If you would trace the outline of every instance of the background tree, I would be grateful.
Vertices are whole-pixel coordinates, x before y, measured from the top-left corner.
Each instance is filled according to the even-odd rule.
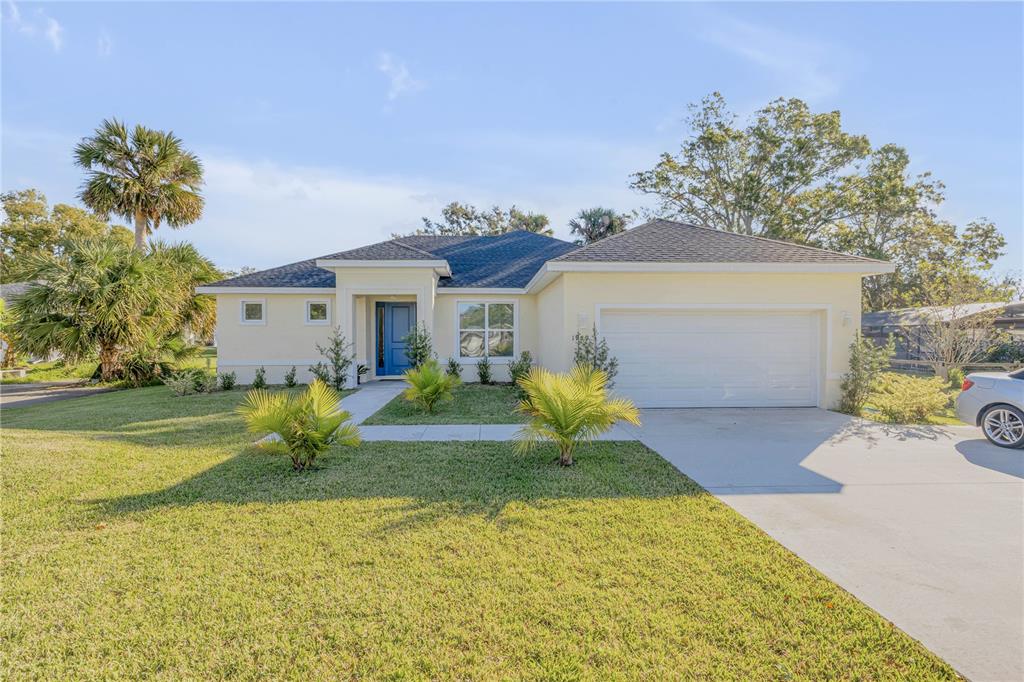
[[[65,204],[57,204],[50,208],[44,195],[35,189],[26,189],[0,194],[4,214],[0,227],[0,283],[25,280],[20,265],[30,254],[59,253],[70,240],[102,236],[109,233],[130,243],[132,238],[131,232],[122,226],[111,226],[101,217],[83,209]]]
[[[30,256],[26,271],[34,284],[12,304],[15,343],[24,352],[41,355],[57,351],[70,363],[99,357],[101,380],[108,381],[122,378],[127,359],[142,354],[151,356],[178,344],[187,329],[206,335],[212,331],[215,308],[211,298],[194,296],[194,287],[218,279],[218,271],[190,245],[153,245],[148,253],[143,253],[117,237],[108,235],[72,241],[58,254],[42,253]]]
[[[569,221],[570,232],[579,236],[575,243],[584,244],[590,244],[612,235],[625,231],[632,219],[632,214],[621,214],[611,209],[600,207],[596,207],[588,209],[581,210],[577,216]]]
[[[79,196],[87,206],[102,215],[115,214],[134,224],[136,249],[144,251],[147,236],[165,222],[175,229],[199,220],[205,203],[198,190],[202,184],[202,167],[198,157],[184,149],[180,140],[173,133],[154,130],[137,125],[130,132],[125,124],[115,119],[104,120],[93,136],[85,138],[75,147],[75,163],[87,170],[87,177]]]
[[[750,124],[740,128],[722,96],[717,91],[692,107],[688,122],[691,131],[676,154],[664,153],[655,168],[633,174],[632,188],[659,198],[659,215],[737,233],[810,242],[824,226],[845,215],[848,179],[842,173],[854,161],[865,158],[871,149],[867,137],[843,132],[839,111],[815,114],[800,99],[778,99],[755,113]]]
[[[471,205],[452,202],[442,209],[442,220],[438,223],[426,217],[422,217],[423,227],[414,234],[443,235],[472,235],[493,236],[517,230],[524,230],[550,236],[554,233],[549,226],[549,218],[544,215],[521,211],[514,205],[506,210],[495,205],[490,210],[482,211]]]

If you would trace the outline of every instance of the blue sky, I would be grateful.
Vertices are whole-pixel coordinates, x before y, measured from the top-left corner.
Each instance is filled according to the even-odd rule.
[[[107,116],[174,131],[205,161],[207,209],[201,222],[179,231],[161,230],[165,238],[190,240],[223,267],[266,267],[364,244],[415,228],[450,200],[518,206],[550,215],[558,236],[567,237],[566,221],[584,206],[607,205],[625,211],[648,202],[628,189],[629,174],[654,165],[660,152],[677,149],[687,105],[718,89],[740,113],[749,113],[777,96],[801,96],[816,110],[839,109],[847,130],[868,135],[875,146],[892,141],[908,148],[916,171],[931,170],[948,188],[941,215],[960,224],[983,215],[995,221],[1010,243],[1000,271],[1021,270],[1024,139],[1021,4],[452,4],[370,5],[314,3],[4,3],[2,38],[2,190],[37,187],[53,202],[73,202],[82,174],[71,162],[71,147]]]

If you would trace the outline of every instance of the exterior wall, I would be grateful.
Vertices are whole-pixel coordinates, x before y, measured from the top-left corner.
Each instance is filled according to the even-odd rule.
[[[320,359],[315,347],[317,343],[326,344],[334,322],[334,296],[315,294],[218,294],[216,339],[218,348],[218,372],[234,371],[240,383],[250,383],[258,367],[264,366],[268,383],[283,383],[283,376],[293,365],[297,367],[297,380],[304,383],[313,380],[307,368]],[[305,320],[305,304],[306,300],[328,300],[331,318],[328,325],[308,325]],[[243,300],[263,300],[265,304],[265,324],[241,324],[241,304]]]
[[[537,363],[539,356],[537,322],[536,297],[532,295],[476,295],[442,294],[436,297],[434,317],[433,346],[440,362],[444,365],[449,357],[458,357],[457,312],[459,302],[511,302],[515,304],[517,324],[514,340],[514,358],[524,351],[529,351]],[[508,381],[508,358],[491,358],[492,374],[495,381]],[[475,360],[461,361],[463,369],[462,379],[467,382],[475,382],[478,378]]]
[[[537,359],[539,363],[549,368],[567,367],[571,360],[571,337],[574,332],[566,332],[565,292],[564,277],[560,277],[536,294],[536,300],[538,335],[538,350]]]
[[[833,407],[839,400],[839,380],[848,367],[849,346],[860,326],[861,278],[859,274],[707,273],[563,273],[565,329],[551,343],[562,345],[566,350],[562,355],[545,353],[545,364],[555,370],[563,371],[569,367],[571,337],[578,330],[588,330],[596,322],[600,330],[599,305],[659,304],[711,306],[715,304],[732,307],[749,305],[753,308],[769,309],[773,304],[782,307],[799,305],[820,306],[822,358],[821,407]],[[544,322],[545,337],[550,333]]]

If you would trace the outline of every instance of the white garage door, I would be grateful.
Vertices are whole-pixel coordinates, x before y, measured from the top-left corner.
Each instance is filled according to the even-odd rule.
[[[813,406],[817,404],[819,365],[818,314],[805,312],[722,311],[655,309],[604,309],[600,316],[601,332],[620,365],[613,392],[632,398],[639,407],[738,407]]]

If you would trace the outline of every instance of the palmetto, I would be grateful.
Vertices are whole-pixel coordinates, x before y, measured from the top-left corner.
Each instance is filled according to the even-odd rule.
[[[589,441],[608,430],[618,421],[625,421],[639,426],[639,412],[631,401],[624,399],[610,399],[607,394],[607,376],[604,372],[585,365],[577,365],[569,373],[559,374],[537,366],[518,383],[527,396],[520,404],[519,409],[531,418],[517,435],[517,447],[522,451],[529,450],[541,441],[551,441],[560,449],[559,463],[564,466],[572,466],[575,449],[580,443]]]
[[[277,442],[267,444],[272,448],[283,448],[291,458],[294,470],[302,470],[311,465],[317,456],[333,445],[356,446],[361,440],[358,428],[351,424],[345,424],[351,417],[350,413],[341,409],[341,395],[320,380],[314,380],[305,391],[298,393],[286,392],[274,393],[261,389],[251,390],[237,410],[245,419],[249,431],[255,433],[274,433],[281,439]]]
[[[438,403],[452,400],[452,389],[461,383],[459,377],[444,372],[438,362],[432,359],[424,363],[418,368],[409,369],[405,372],[404,379],[409,386],[403,391],[403,396],[406,400],[417,403],[431,414]]]
[[[75,148],[75,162],[89,172],[79,195],[86,206],[103,215],[115,214],[134,223],[136,249],[144,250],[146,236],[165,222],[172,227],[180,227],[196,221],[201,216],[204,203],[199,191],[202,181],[202,165],[197,157],[183,148],[180,139],[170,133],[149,129],[137,124],[130,132],[125,123],[112,119],[104,120],[93,136],[83,139]]]

